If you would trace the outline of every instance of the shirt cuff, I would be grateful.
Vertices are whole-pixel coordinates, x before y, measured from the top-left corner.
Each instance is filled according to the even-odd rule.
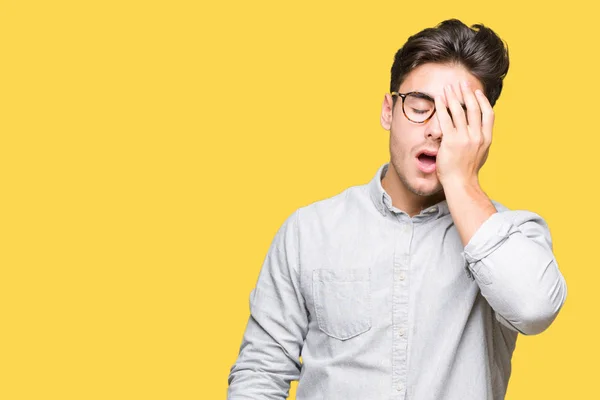
[[[501,212],[496,212],[489,217],[478,229],[466,245],[462,254],[467,264],[472,264],[476,263],[487,256],[498,248],[511,234],[519,231],[517,227],[510,222],[506,220]]]

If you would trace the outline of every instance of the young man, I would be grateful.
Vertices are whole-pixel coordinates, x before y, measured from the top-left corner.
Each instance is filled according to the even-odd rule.
[[[478,184],[478,171],[485,162],[492,139],[493,109],[509,66],[508,52],[499,36],[482,25],[467,26],[457,20],[449,20],[412,36],[396,55],[391,71],[390,93],[385,95],[380,122],[390,133],[390,162],[382,165],[368,184],[352,187],[335,196],[300,208],[289,216],[275,235],[250,298],[250,315],[237,361],[230,370],[228,399],[287,399],[291,380],[299,380],[296,399],[356,400],[385,399],[433,400],[504,399],[511,370],[511,358],[518,334],[535,335],[550,326],[565,301],[567,289],[553,254],[550,233],[545,221],[537,214],[523,210],[511,210],[489,199]]]

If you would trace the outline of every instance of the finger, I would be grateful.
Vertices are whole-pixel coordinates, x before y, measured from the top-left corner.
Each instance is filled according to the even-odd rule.
[[[481,117],[481,110],[478,102],[473,92],[466,81],[461,82],[461,90],[466,107],[467,111],[467,121],[469,128],[469,134],[474,135],[481,134],[482,127],[481,126],[482,122]]]
[[[463,131],[463,132],[467,130],[467,123],[465,114],[461,104],[456,94],[450,85],[447,85],[444,90],[446,95],[447,102],[451,112],[452,120],[454,124],[458,131]]]
[[[440,126],[443,135],[450,135],[453,133],[454,127],[452,120],[448,112],[442,96],[435,96],[434,100],[435,102],[435,114],[438,119]]]
[[[482,134],[483,132],[485,142],[489,145],[492,141],[492,133],[495,115],[492,107],[489,101],[482,91],[478,89],[475,93],[480,108],[482,113]]]

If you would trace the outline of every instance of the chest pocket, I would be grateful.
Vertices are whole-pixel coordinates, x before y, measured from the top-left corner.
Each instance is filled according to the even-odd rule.
[[[313,295],[318,326],[321,331],[334,338],[344,340],[354,337],[367,331],[371,328],[371,304],[370,269],[317,269],[313,271]]]

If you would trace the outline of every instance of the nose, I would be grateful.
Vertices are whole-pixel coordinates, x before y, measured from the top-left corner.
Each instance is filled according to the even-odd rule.
[[[438,120],[437,115],[434,114],[426,124],[424,134],[426,139],[438,140],[441,138],[442,134],[440,124]]]

